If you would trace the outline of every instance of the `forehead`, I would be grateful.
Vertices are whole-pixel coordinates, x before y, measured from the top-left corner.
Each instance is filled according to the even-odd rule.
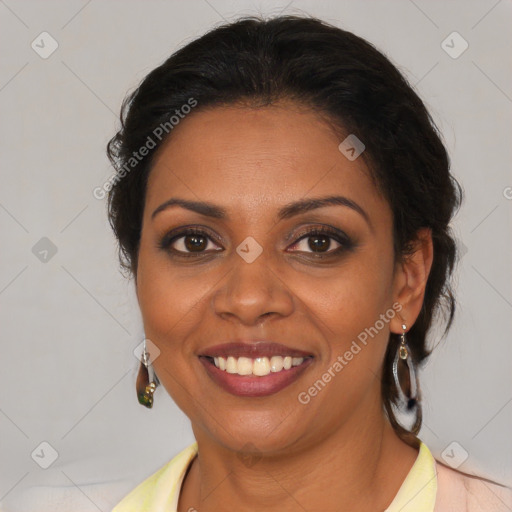
[[[172,195],[194,200],[203,200],[225,205],[240,217],[275,208],[300,198],[339,193],[347,196],[370,210],[374,206],[383,206],[383,201],[373,183],[363,159],[348,160],[338,147],[345,138],[313,110],[289,102],[271,106],[256,108],[237,106],[217,107],[195,112],[180,122],[157,154],[149,177],[146,202],[149,208],[155,207]]]

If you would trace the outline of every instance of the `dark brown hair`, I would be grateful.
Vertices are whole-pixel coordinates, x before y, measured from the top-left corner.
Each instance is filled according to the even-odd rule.
[[[442,310],[446,313],[446,333],[453,319],[455,302],[449,283],[456,256],[456,246],[449,227],[450,220],[461,203],[462,191],[450,173],[448,156],[437,129],[424,104],[404,77],[390,61],[370,43],[352,33],[310,17],[282,16],[266,20],[254,17],[244,18],[216,28],[178,50],[144,78],[139,87],[125,98],[121,111],[121,128],[108,144],[108,157],[119,174],[108,195],[109,220],[118,240],[122,267],[135,275],[147,181],[155,153],[172,131],[170,116],[177,116],[192,99],[198,105],[189,115],[202,108],[245,102],[257,106],[270,105],[282,99],[290,99],[310,107],[329,118],[342,132],[355,134],[367,146],[363,156],[378,188],[388,201],[393,212],[395,257],[399,260],[408,255],[419,228],[431,228],[434,250],[434,258],[427,284],[423,306],[417,320],[408,333],[408,342],[417,365],[421,364],[431,352],[426,343],[426,337],[435,315]],[[392,405],[398,402],[391,367],[399,342],[399,335],[391,334],[386,354],[382,380],[383,405],[393,427],[404,440],[417,446],[417,434],[421,425],[421,405],[417,405],[415,421],[410,431],[397,422]],[[155,146],[143,159],[128,168],[132,155],[147,144],[150,137]]]

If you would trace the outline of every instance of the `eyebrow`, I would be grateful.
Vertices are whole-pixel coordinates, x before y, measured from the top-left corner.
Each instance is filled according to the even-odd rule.
[[[342,206],[350,208],[360,214],[371,227],[371,223],[368,215],[362,207],[352,200],[346,197],[337,195],[296,201],[286,205],[279,210],[277,216],[278,220],[288,219],[294,216],[316,209],[328,206]],[[179,206],[202,215],[221,220],[226,220],[230,218],[227,212],[223,207],[207,202],[192,201],[178,198],[171,198],[156,208],[152,214],[151,218],[154,219],[157,214],[173,206]]]

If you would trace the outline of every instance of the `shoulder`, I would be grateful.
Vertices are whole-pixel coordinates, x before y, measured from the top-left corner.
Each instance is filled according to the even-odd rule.
[[[436,460],[437,484],[438,485],[435,512],[451,512],[455,510],[463,512],[510,512],[512,508],[512,488],[500,484],[490,480],[456,470]]]

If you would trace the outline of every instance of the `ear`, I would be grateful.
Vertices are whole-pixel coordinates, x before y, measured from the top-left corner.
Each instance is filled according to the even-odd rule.
[[[395,316],[390,323],[390,328],[393,333],[402,333],[402,324],[406,325],[408,331],[415,322],[421,310],[423,303],[427,281],[433,261],[433,246],[431,228],[422,228],[417,232],[416,237],[411,243],[412,247],[411,253],[404,256],[401,261],[397,262],[395,269],[393,288],[394,301],[400,303],[402,307],[400,314]]]

